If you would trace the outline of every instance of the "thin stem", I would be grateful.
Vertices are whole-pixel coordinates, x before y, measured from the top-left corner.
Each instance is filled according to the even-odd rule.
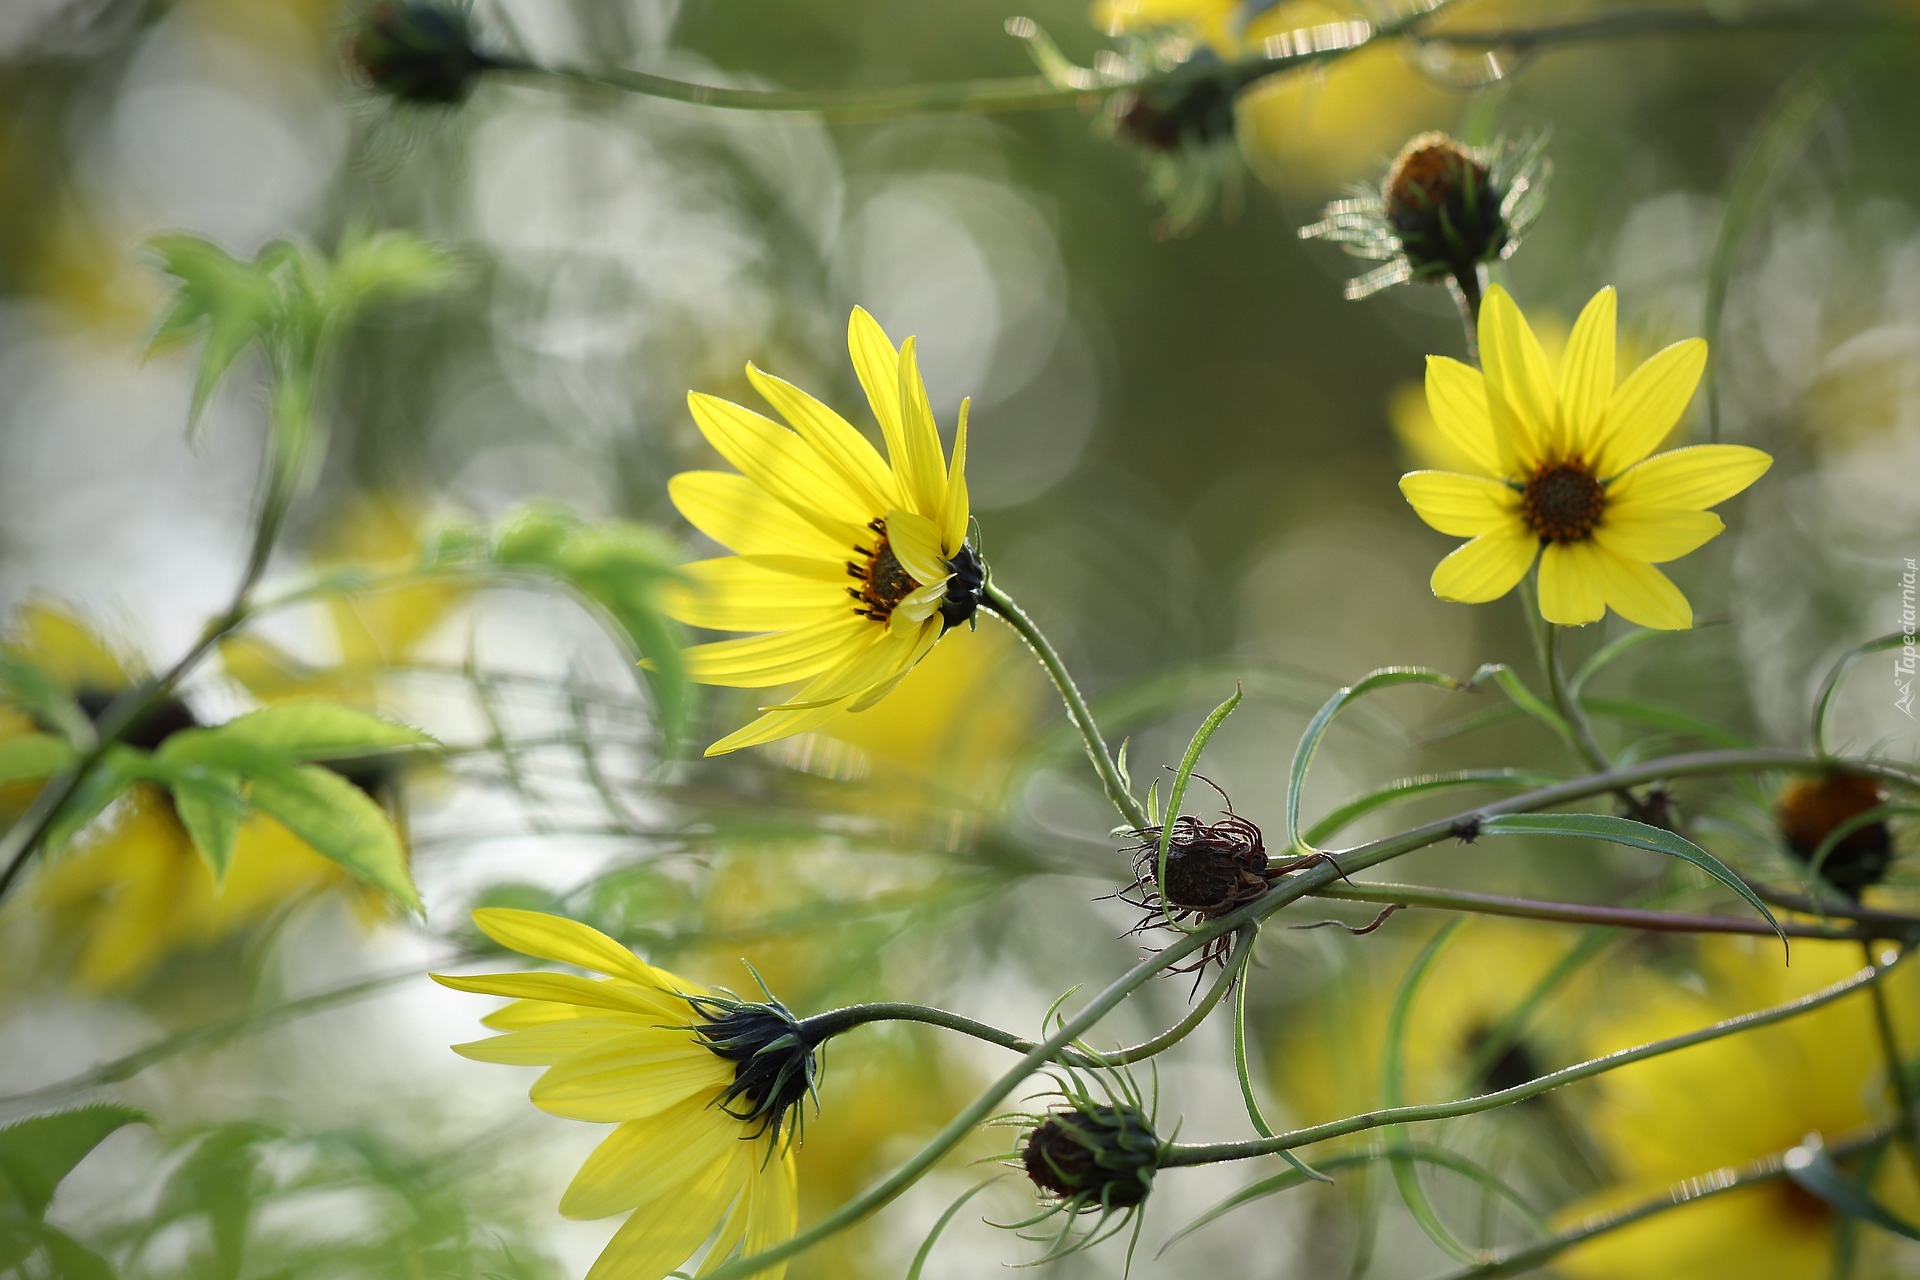
[[[1579,1243],[1716,1195],[1774,1181],[1787,1175],[1789,1151],[1780,1151],[1739,1166],[1711,1170],[1687,1179],[1630,1206],[1586,1218],[1572,1228],[1548,1239],[1499,1253],[1487,1261],[1449,1273],[1441,1280],[1493,1280],[1534,1270]],[[1886,1133],[1873,1131],[1825,1146],[1833,1156],[1845,1156],[1867,1151],[1886,1141]]]
[[[1367,882],[1356,885],[1336,883],[1315,892],[1314,897],[1416,908],[1471,913],[1658,932],[1777,936],[1774,927],[1764,921],[1722,916],[1559,902],[1407,885]],[[1780,928],[1790,936],[1830,940],[1868,940],[1879,935],[1861,928],[1844,929],[1818,924],[1784,920]],[[1920,917],[1912,923],[1920,929]]]
[[[1013,628],[1034,652],[1057,688],[1072,722],[1081,735],[1089,756],[1109,798],[1131,826],[1141,830],[1151,824],[1145,809],[1129,790],[1088,706],[1059,655],[1030,617],[990,579],[982,592],[984,604]]]
[[[1608,768],[1610,762],[1600,745],[1584,709],[1570,693],[1562,663],[1560,645],[1563,628],[1540,619],[1536,633],[1539,638],[1542,663],[1556,710],[1573,730],[1577,747],[1586,764],[1596,771]]]
[[[1834,1002],[1877,982],[1913,952],[1909,946],[1889,965],[1872,964],[1848,978],[1794,1000],[1724,1020],[1695,1031],[1626,1049],[1549,1073],[1518,1086],[1449,1102],[1390,1107],[1284,1133],[1269,1139],[1202,1145],[1172,1145],[1161,1167],[1191,1166],[1245,1159],[1319,1142],[1376,1127],[1451,1118],[1481,1112],[1532,1098],[1571,1083],[1612,1071],[1629,1064],[1795,1017]]]
[[[1465,337],[1467,361],[1477,366],[1480,360],[1478,341],[1478,322],[1484,287],[1482,276],[1484,268],[1479,263],[1469,263],[1452,271],[1448,277],[1449,290],[1459,309]]]
[[[1886,993],[1879,984],[1873,984],[1872,1001],[1877,1033],[1890,1077],[1890,1082],[1899,1113],[1894,1129],[1914,1171],[1920,1174],[1920,1119],[1916,1119],[1916,1100],[1904,1067]],[[1876,964],[1871,942],[1862,941],[1863,955],[1869,964]]]

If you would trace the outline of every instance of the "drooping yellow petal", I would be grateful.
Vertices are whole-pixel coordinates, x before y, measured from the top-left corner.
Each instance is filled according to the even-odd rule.
[[[432,973],[433,980],[454,990],[522,999],[551,1001],[584,1007],[648,1014],[668,1018],[685,1018],[688,1005],[664,994],[566,974],[540,973],[512,973],[466,977]]]
[[[876,640],[883,630],[872,621],[854,614],[849,600],[845,613],[789,631],[693,646],[681,652],[689,678],[700,682],[734,687],[765,688],[816,676],[831,667],[850,651]]]
[[[1653,507],[1637,504],[1609,504],[1601,523],[1594,531],[1594,540],[1602,547],[1626,558],[1654,564],[1664,563],[1692,553],[1724,529],[1724,521],[1712,512]]]
[[[741,554],[794,554],[844,557],[851,549],[799,515],[742,474],[710,471],[691,471],[675,475],[668,483],[669,495],[678,510],[697,529],[720,544]]]
[[[1553,440],[1557,413],[1557,388],[1550,365],[1539,342],[1516,304],[1502,287],[1493,286],[1483,300],[1478,329],[1488,406],[1495,436],[1510,448],[1519,467],[1531,469],[1544,457]]]
[[[658,1024],[653,1015],[627,1015],[623,1016],[571,1016],[481,1040],[453,1045],[453,1052],[471,1060],[507,1065],[551,1065],[571,1056],[623,1037],[649,1031]]]
[[[1651,565],[1615,554],[1601,546],[1594,549],[1594,565],[1599,575],[1607,604],[1623,618],[1640,626],[1658,630],[1682,630],[1692,627],[1692,609],[1686,598],[1664,573]]]
[[[533,1086],[529,1095],[536,1106],[554,1115],[595,1123],[634,1121],[658,1114],[697,1095],[711,1101],[733,1081],[734,1066],[699,1043],[688,1030],[664,1030],[609,1040],[552,1065]]]
[[[913,512],[896,509],[888,511],[886,518],[887,536],[894,555],[911,576],[922,585],[943,581],[951,572],[942,553],[939,528],[932,520]]]
[[[901,487],[869,440],[830,407],[786,381],[764,373],[750,362],[746,369],[748,379],[803,439],[828,460],[866,501],[869,509],[876,512],[901,503]]]
[[[904,472],[903,482],[916,512],[936,525],[945,515],[945,467],[937,428],[917,362],[917,342],[913,336],[904,341],[900,350],[898,394],[900,398],[902,427],[908,452],[907,459],[894,459],[896,474]]]
[[[1417,471],[1401,477],[1400,489],[1421,519],[1436,530],[1453,536],[1472,537],[1518,527],[1519,494],[1499,480],[1434,471]]]
[[[863,308],[855,307],[849,318],[848,344],[851,361],[882,434],[888,457],[892,460],[904,497],[911,501],[911,483],[900,470],[909,452],[900,412],[898,351],[875,319]]]
[[[910,653],[897,670],[848,702],[846,709],[850,712],[864,711],[879,701],[892,691],[931,650],[943,634],[944,626],[939,618],[927,615],[912,634],[914,643]]]
[[[1484,375],[1477,369],[1447,357],[1428,356],[1425,385],[1427,406],[1435,427],[1452,449],[1470,459],[1481,474],[1502,479],[1517,474],[1520,469],[1510,446],[1496,438],[1488,402]]]
[[[896,604],[888,620],[889,631],[897,634],[907,632],[918,633],[918,628],[939,610],[946,594],[946,582],[942,580],[914,590]]]
[[[583,923],[550,913],[498,907],[474,909],[471,920],[485,935],[502,946],[527,956],[576,966],[669,991],[686,989],[681,980],[640,960],[629,949],[603,933]]]
[[[1614,391],[1616,308],[1615,291],[1609,286],[1596,293],[1576,320],[1562,360],[1559,381],[1560,414],[1557,447],[1560,456],[1588,456],[1591,446],[1598,440],[1608,405]]]
[[[519,998],[480,1017],[482,1025],[499,1031],[510,1032],[524,1029],[545,1028],[581,1019],[598,1018],[621,1019],[647,1019],[646,1025],[653,1025],[653,1015],[634,1013],[630,1011],[609,1011],[553,1002],[538,998]]]
[[[1624,472],[1609,485],[1609,501],[1681,509],[1704,510],[1744,490],[1769,469],[1773,458],[1759,449],[1736,445],[1700,445],[1674,450],[1651,457]]]
[[[587,1274],[587,1280],[659,1280],[676,1270],[712,1232],[714,1224],[743,1196],[730,1162],[711,1167],[683,1185],[676,1193],[677,1205],[671,1209],[655,1204],[636,1211],[615,1234]]]
[[[1539,605],[1542,617],[1552,623],[1568,626],[1585,625],[1604,617],[1606,601],[1597,557],[1603,553],[1590,543],[1554,543],[1546,546],[1541,553],[1539,581]]]
[[[852,547],[871,512],[851,485],[794,432],[729,401],[695,392],[688,395],[689,409],[703,435],[724,458],[771,496],[820,529],[836,544]]]
[[[73,691],[84,688],[110,693],[122,690],[143,672],[132,671],[86,624],[60,606],[47,600],[29,602],[19,609],[5,646]]]
[[[940,523],[943,557],[957,554],[966,540],[971,515],[969,493],[965,475],[970,398],[963,398],[959,408],[954,448],[947,476],[945,508]]]
[[[744,1245],[745,1253],[758,1253],[793,1236],[797,1227],[797,1175],[794,1153],[789,1149],[761,1170],[749,1185],[749,1225]],[[759,1274],[777,1280],[785,1273],[785,1263],[779,1263]]]
[[[1705,367],[1708,346],[1702,339],[1690,339],[1670,345],[1647,360],[1623,382],[1608,402],[1596,450],[1589,458],[1599,476],[1610,479],[1647,456],[1671,432],[1690,401]]]
[[[742,1123],[704,1098],[690,1098],[646,1119],[623,1122],[588,1157],[560,1200],[561,1215],[578,1219],[602,1218],[671,1196],[686,1184],[705,1175],[715,1163],[724,1163],[743,1137]],[[676,1206],[673,1216],[698,1217],[704,1222],[703,1237],[725,1211],[687,1203]]]
[[[745,557],[730,556],[689,563],[680,567],[681,581],[669,584],[661,596],[662,611],[683,624],[722,631],[765,631],[801,628],[838,617],[849,611],[848,576],[844,562],[819,561],[823,572],[803,576],[776,571]]]
[[[1438,598],[1465,603],[1481,603],[1501,597],[1518,584],[1532,564],[1539,545],[1537,538],[1521,529],[1484,534],[1461,546],[1442,560],[1432,575],[1431,587]]]
[[[705,749],[704,756],[713,757],[810,731],[828,722],[841,711],[842,704],[836,701],[821,705],[792,710],[780,709],[769,710],[738,730],[726,735]]]
[[[882,630],[880,639],[823,673],[785,702],[765,709],[761,717],[710,746],[704,754],[714,756],[812,729],[830,720],[851,699],[910,667],[918,649],[918,634],[901,635]]]

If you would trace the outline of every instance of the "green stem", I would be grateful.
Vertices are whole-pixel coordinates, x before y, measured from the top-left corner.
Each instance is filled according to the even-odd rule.
[[[1899,1113],[1894,1129],[1914,1171],[1920,1175],[1920,1118],[1916,1118],[1916,1100],[1904,1067],[1886,991],[1876,982],[1871,993],[1876,1028]],[[1862,941],[1864,958],[1870,964],[1877,964],[1871,941]]]
[[[1889,965],[1872,964],[1852,976],[1794,1000],[1724,1020],[1700,1030],[1629,1048],[1549,1073],[1515,1087],[1448,1102],[1390,1107],[1258,1140],[1213,1144],[1172,1146],[1161,1167],[1181,1167],[1245,1159],[1324,1141],[1380,1126],[1445,1119],[1481,1112],[1532,1098],[1577,1081],[1597,1076],[1636,1062],[1781,1021],[1821,1008],[1871,985],[1907,959],[1913,948],[1908,947]]]
[[[1070,718],[1082,737],[1088,754],[1109,798],[1129,824],[1138,830],[1149,827],[1150,820],[1144,808],[1129,790],[1088,706],[1059,655],[1030,617],[990,579],[982,591],[985,606],[1009,624],[1034,652],[1059,692]]]
[[[1336,883],[1316,892],[1315,897],[1413,908],[1472,913],[1659,932],[1729,934],[1778,936],[1773,926],[1761,920],[1643,909],[1579,904],[1368,881],[1358,885]],[[1832,940],[1868,940],[1879,935],[1861,928],[1843,929],[1821,924],[1785,921],[1780,928],[1790,936]],[[1912,926],[1920,929],[1920,916],[1911,921]]]

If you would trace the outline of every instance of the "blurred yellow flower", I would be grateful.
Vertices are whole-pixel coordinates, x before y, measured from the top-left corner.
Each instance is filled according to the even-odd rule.
[[[1511,297],[1497,285],[1487,293],[1479,318],[1479,341],[1486,373],[1442,356],[1427,359],[1427,398],[1437,429],[1474,464],[1466,472],[1416,471],[1402,478],[1400,489],[1422,519],[1440,532],[1473,539],[1441,561],[1431,585],[1441,599],[1475,603],[1498,599],[1518,584],[1539,556],[1539,608],[1546,621],[1567,626],[1599,621],[1609,607],[1631,622],[1655,629],[1685,629],[1693,622],[1686,597],[1654,565],[1691,553],[1725,527],[1708,508],[1744,490],[1771,466],[1770,455],[1746,446],[1704,445],[1648,456],[1679,420],[1705,366],[1706,344],[1699,338],[1676,343],[1653,356],[1615,386],[1615,295],[1609,287],[1596,294],[1576,322],[1557,371]]]
[[[456,1052],[478,1061],[548,1067],[530,1091],[534,1105],[557,1116],[618,1126],[588,1158],[562,1197],[559,1210],[568,1217],[595,1218],[631,1213],[588,1274],[588,1280],[659,1280],[682,1266],[710,1238],[702,1276],[736,1251],[755,1254],[792,1235],[798,1218],[794,1149],[797,1109],[812,1087],[815,1060],[796,1023],[781,1005],[743,1003],[648,965],[612,939],[583,924],[541,912],[482,908],[473,921],[498,944],[531,957],[586,968],[603,978],[541,972],[434,978],[454,990],[510,997],[514,1001],[483,1020],[502,1035],[455,1047]],[[761,1273],[779,1280],[784,1263]]]
[[[1885,1118],[1886,1070],[1868,993],[1862,992],[1796,1018],[1627,1066],[1595,1082],[1590,1127],[1616,1170],[1618,1185],[1563,1212],[1562,1224],[1660,1195],[1673,1184],[1797,1146],[1811,1133],[1837,1139]],[[1822,1280],[1833,1273],[1837,1216],[1822,1201],[1782,1180],[1707,1198],[1595,1239],[1564,1257],[1555,1267],[1567,1276],[1597,1279],[1765,1275],[1770,1280]],[[1863,965],[1857,946],[1796,940],[1790,966],[1783,965],[1771,940],[1720,938],[1701,940],[1705,992],[1671,981],[1644,991],[1639,1006],[1604,1025],[1591,1049],[1594,1055],[1693,1030],[1727,1017],[1797,998],[1850,975]],[[1920,975],[1908,968],[1888,979],[1898,1033],[1909,1051],[1920,1028]],[[1891,1152],[1881,1164],[1875,1191],[1910,1218],[1917,1201],[1905,1159]],[[1878,1276],[1869,1251],[1856,1273]],[[1871,1252],[1878,1232],[1864,1231],[1858,1242]]]
[[[970,509],[964,473],[968,407],[963,401],[951,465],[946,463],[911,339],[897,350],[871,315],[856,307],[849,323],[849,353],[887,445],[887,461],[844,417],[798,389],[749,365],[748,380],[791,424],[790,432],[762,415],[708,395],[689,394],[690,409],[705,438],[742,474],[702,471],[677,474],[669,485],[672,500],[693,526],[738,554],[686,564],[683,583],[667,598],[667,611],[682,623],[716,630],[769,633],[693,646],[684,655],[690,678],[705,683],[757,689],[808,680],[796,695],[706,749],[712,756],[817,728],[843,710],[862,711],[889,693],[951,627],[972,618],[984,574],[967,541]]]

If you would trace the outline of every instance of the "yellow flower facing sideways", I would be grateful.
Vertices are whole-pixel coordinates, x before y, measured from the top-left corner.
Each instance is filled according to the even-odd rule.
[[[500,945],[528,956],[590,970],[601,978],[543,971],[468,977],[433,976],[454,990],[509,997],[514,1001],[483,1019],[500,1036],[454,1047],[457,1053],[480,1062],[546,1066],[529,1095],[537,1107],[557,1116],[618,1126],[588,1158],[560,1200],[561,1214],[582,1220],[631,1213],[589,1272],[587,1280],[661,1280],[708,1246],[696,1275],[706,1275],[737,1251],[753,1255],[791,1236],[798,1221],[794,1142],[815,1071],[813,1047],[783,1005],[742,1002],[649,965],[608,936],[572,920],[527,910],[480,909],[474,923]],[[760,1273],[776,1280],[786,1271],[782,1263]]]
[[[967,403],[961,405],[952,460],[946,460],[910,337],[898,350],[867,311],[854,309],[848,332],[849,353],[887,447],[886,460],[847,420],[815,398],[749,364],[746,377],[792,428],[711,395],[689,394],[691,414],[707,440],[740,474],[697,470],[673,477],[669,495],[690,524],[737,554],[691,563],[666,604],[667,612],[683,623],[712,630],[765,633],[695,646],[683,654],[690,678],[705,683],[753,689],[807,682],[791,698],[763,708],[760,718],[708,747],[711,756],[818,728],[842,711],[861,711],[881,699],[928,653],[946,630],[971,618],[980,601],[985,573],[967,542],[970,512],[965,475]]]
[[[1772,465],[1769,454],[1743,445],[1700,445],[1648,456],[1674,427],[1693,395],[1707,358],[1706,342],[1695,338],[1666,347],[1615,384],[1615,293],[1604,288],[1583,308],[1556,369],[1510,295],[1496,285],[1484,298],[1477,332],[1484,372],[1445,357],[1428,357],[1427,401],[1438,431],[1473,464],[1471,474],[1420,470],[1402,478],[1401,490],[1423,521],[1443,533],[1472,539],[1442,560],[1432,576],[1432,590],[1442,599],[1472,603],[1496,600],[1518,585],[1538,557],[1539,611],[1552,624],[1580,625],[1600,620],[1609,607],[1628,621],[1656,630],[1691,627],[1692,607],[1656,565],[1688,555],[1719,533],[1725,524],[1707,509],[1744,490]]]

